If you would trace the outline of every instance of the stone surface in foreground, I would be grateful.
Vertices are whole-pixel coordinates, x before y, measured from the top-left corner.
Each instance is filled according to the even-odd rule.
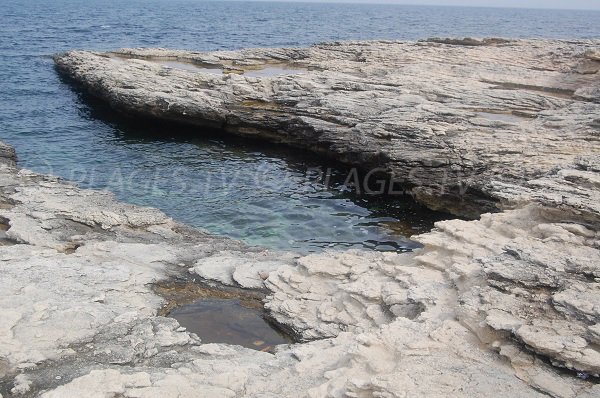
[[[213,237],[173,222],[158,211],[116,203],[109,194],[82,190],[54,179],[14,168],[12,153],[8,148],[0,172],[2,218],[10,227],[0,251],[2,319],[0,323],[0,391],[6,396],[82,397],[277,396],[341,397],[346,396],[540,396],[546,394],[559,397],[598,396],[598,385],[574,376],[598,374],[598,292],[600,235],[598,217],[567,206],[531,202],[520,209],[483,216],[480,221],[449,221],[438,223],[435,231],[417,237],[426,247],[408,255],[353,251],[302,256],[256,251],[231,240]],[[224,285],[269,289],[266,305],[273,318],[296,333],[305,343],[280,347],[274,355],[234,346],[203,343],[171,319],[157,316],[163,301],[152,288],[154,282],[176,277],[187,272]],[[579,172],[576,187],[582,198],[597,198],[596,172]],[[547,179],[555,186],[576,188],[567,178],[574,171],[564,170]],[[565,374],[560,367],[574,370]]]

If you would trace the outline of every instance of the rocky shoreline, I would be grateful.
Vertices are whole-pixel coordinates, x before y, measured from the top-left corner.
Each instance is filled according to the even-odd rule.
[[[201,124],[214,123],[228,131],[311,148],[364,167],[377,166],[404,177],[422,203],[471,216],[495,209],[473,221],[453,220],[438,222],[432,232],[413,237],[425,246],[410,253],[332,252],[304,256],[260,250],[178,224],[157,210],[118,203],[109,193],[84,190],[60,180],[18,169],[13,149],[0,145],[0,217],[7,228],[0,251],[3,318],[0,324],[0,392],[3,396],[226,397],[288,397],[519,396],[592,397],[600,395],[600,147],[598,143],[600,108],[597,42],[533,41],[436,41],[416,43],[376,42],[323,44],[307,49],[258,49],[235,52],[194,53],[165,50],[129,50],[108,54],[73,52],[56,58],[59,69],[122,112]],[[156,287],[162,282],[190,279],[220,289],[242,289],[264,295],[264,307],[271,318],[296,335],[300,343],[280,346],[274,354],[220,344],[204,344],[172,319],[158,315],[168,302]],[[221,65],[230,73],[220,75],[164,67],[154,61],[156,57],[212,66]],[[245,76],[242,71],[262,68],[267,62],[306,68],[306,73],[260,77]],[[465,174],[476,171],[468,179],[468,189],[460,194]],[[420,173],[402,173],[417,166]],[[509,116],[494,121],[490,115]]]
[[[415,198],[431,208],[474,218],[483,213],[506,207],[508,190],[519,191],[529,180],[541,177],[555,168],[571,164],[576,157],[597,154],[597,133],[600,122],[599,41],[433,39],[419,42],[399,42],[383,41],[324,43],[307,48],[252,49],[206,53],[160,49],[124,49],[113,53],[69,52],[55,58],[58,70],[119,111],[130,116],[149,117],[195,125],[216,127],[227,133],[255,137],[308,149],[354,166],[384,171],[413,191]]]

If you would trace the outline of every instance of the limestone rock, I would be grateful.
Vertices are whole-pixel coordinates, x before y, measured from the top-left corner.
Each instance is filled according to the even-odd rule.
[[[321,43],[308,48],[252,49],[204,53],[162,49],[124,49],[113,53],[71,52],[55,57],[57,69],[116,109],[131,116],[150,117],[202,126],[218,127],[227,133],[255,137],[304,148],[368,170],[376,168],[385,171],[411,191],[416,199],[430,207],[470,217],[502,207],[502,194],[492,187],[498,184],[512,184],[518,191],[530,180],[575,163],[576,158],[599,154],[597,119],[600,111],[596,55],[600,41],[514,40],[492,39],[435,39],[418,42],[377,41]],[[162,66],[161,62],[171,60],[189,64],[185,69]],[[295,68],[296,72],[286,72],[286,68]]]
[[[438,40],[421,42],[360,42],[319,44],[308,49],[258,49],[210,53],[133,49],[111,54],[72,52],[57,58],[58,68],[121,111],[196,124],[219,126],[232,133],[250,135],[308,148],[363,167],[381,167],[402,177],[422,203],[476,216],[486,209],[504,211],[481,215],[476,221],[452,220],[437,223],[432,232],[413,237],[424,246],[410,253],[328,252],[305,256],[266,251],[180,225],[157,210],[118,203],[110,194],[85,190],[51,177],[16,169],[14,151],[0,144],[0,214],[8,243],[0,247],[0,394],[50,397],[107,396],[171,397],[190,396],[338,397],[401,396],[595,397],[600,392],[596,383],[599,368],[600,160],[598,148],[598,105],[594,100],[597,75],[581,72],[581,62],[596,62],[590,55],[598,41]],[[294,334],[302,342],[277,347],[274,354],[221,344],[206,344],[172,319],[157,315],[165,301],[153,288],[157,282],[181,279],[267,292],[264,305],[271,319]],[[214,74],[162,67],[156,60],[171,59],[246,71],[242,74]],[[297,75],[251,76],[251,72],[277,63],[306,70]]]
[[[457,395],[540,396],[540,391],[556,396],[594,395],[594,384],[558,371],[542,359],[585,375],[598,372],[597,289],[599,234],[595,197],[596,163],[588,159],[585,174],[571,167],[547,177],[549,188],[570,191],[571,202],[557,202],[550,190],[542,197],[515,200],[516,210],[484,215],[479,221],[452,220],[438,223],[435,231],[416,237],[425,247],[412,253],[334,252],[301,256],[256,250],[229,239],[214,237],[177,224],[156,210],[120,204],[106,193],[82,190],[53,178],[11,168],[0,169],[1,188],[10,203],[0,211],[11,227],[7,233],[17,244],[0,247],[3,318],[0,322],[0,367],[3,383],[11,388],[0,393],[54,396],[108,395],[174,397],[200,391],[208,396],[297,396],[301,390],[309,397],[379,395]],[[279,347],[274,355],[233,346],[206,343],[181,328],[175,320],[156,315],[164,300],[151,289],[154,283],[184,273],[235,286],[253,286],[270,291],[265,303],[269,316],[305,343]]]

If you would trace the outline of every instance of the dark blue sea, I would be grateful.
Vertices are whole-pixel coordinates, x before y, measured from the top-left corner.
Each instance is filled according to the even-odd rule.
[[[357,39],[417,39],[435,36],[600,38],[600,12],[482,8],[465,8],[381,5],[258,2],[206,2],[198,0],[47,0],[2,0],[0,7],[0,139],[17,147],[20,166],[66,178],[86,187],[109,190],[125,201],[159,208],[177,220],[266,247],[312,251],[330,247],[365,247],[383,250],[405,250],[415,246],[405,237],[429,229],[434,221],[446,217],[420,208],[408,197],[364,197],[344,185],[345,168],[314,156],[284,148],[197,132],[182,131],[179,127],[152,126],[120,119],[107,109],[88,100],[56,75],[51,58],[53,54],[72,49],[110,50],[125,47],[160,47],[205,50],[235,49],[252,46],[306,46],[321,41]],[[325,183],[319,170],[333,175],[330,183]]]

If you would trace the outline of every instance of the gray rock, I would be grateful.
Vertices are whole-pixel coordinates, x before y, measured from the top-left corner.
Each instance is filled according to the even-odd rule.
[[[560,373],[539,358],[550,358],[555,365],[593,374],[598,367],[597,338],[597,307],[590,299],[596,297],[598,222],[586,212],[579,214],[552,205],[530,204],[516,210],[483,216],[479,222],[455,220],[438,223],[436,231],[416,237],[425,248],[405,254],[352,251],[297,256],[248,248],[235,241],[211,236],[175,223],[157,210],[120,204],[108,193],[83,190],[50,177],[7,167],[0,169],[1,186],[10,201],[0,212],[10,226],[6,234],[19,244],[0,247],[1,280],[0,361],[4,393],[51,397],[109,395],[164,397],[186,395],[229,396],[298,396],[298,391],[306,391],[306,396],[415,395],[446,395],[449,389],[457,396],[487,395],[492,390],[499,396],[540,396],[539,390],[555,396],[593,395],[593,383]],[[271,318],[305,342],[279,348],[274,355],[222,344],[205,344],[172,319],[156,316],[164,301],[152,288],[154,282],[185,276],[188,272],[227,285],[268,289],[265,305]],[[555,186],[561,186],[558,177],[574,174],[557,172]]]
[[[421,42],[398,42],[388,41],[325,43],[302,49],[253,49],[205,53],[160,49],[125,49],[113,53],[71,52],[55,57],[57,69],[117,110],[132,116],[151,117],[199,126],[217,127],[228,133],[254,137],[304,148],[365,169],[382,168],[410,189],[418,200],[430,207],[473,218],[486,211],[497,211],[504,196],[496,190],[497,183],[512,184],[519,190],[527,181],[574,162],[576,157],[599,153],[597,119],[600,112],[597,73],[587,65],[593,63],[600,41],[576,41],[477,39],[433,39]],[[192,69],[167,67],[160,63],[170,60],[188,64]],[[238,73],[214,73],[215,66],[226,71],[235,69]],[[213,68],[192,70],[194,64]],[[251,73],[261,69],[265,72],[257,77]],[[286,73],[285,67],[303,71]],[[276,65],[278,73],[269,72]]]
[[[600,164],[597,136],[598,103],[566,97],[593,84],[594,75],[577,73],[578,64],[597,42],[524,41],[438,42],[324,43],[308,49],[261,49],[203,54],[168,50],[125,50],[118,53],[138,60],[78,51],[57,58],[57,66],[117,109],[134,114],[224,127],[228,131],[306,147],[364,167],[382,167],[405,176],[419,199],[433,207],[450,208],[464,215],[502,206],[503,212],[482,215],[477,221],[451,220],[437,223],[433,231],[415,237],[424,247],[411,253],[333,252],[304,256],[260,250],[178,224],[157,210],[118,203],[110,194],[80,189],[57,179],[15,168],[12,149],[0,145],[0,216],[11,244],[0,246],[0,394],[49,397],[110,396],[176,397],[181,396],[345,397],[404,396],[597,397],[599,388],[589,377],[600,373],[599,336]],[[221,344],[206,344],[172,320],[158,315],[165,301],[153,288],[157,281],[189,280],[190,274],[206,284],[262,289],[269,316],[303,342],[279,346],[274,354]],[[304,74],[281,76],[214,75],[162,67],[155,57],[254,71],[267,61],[307,68]],[[468,179],[467,194],[439,190],[439,186],[458,186]]]

